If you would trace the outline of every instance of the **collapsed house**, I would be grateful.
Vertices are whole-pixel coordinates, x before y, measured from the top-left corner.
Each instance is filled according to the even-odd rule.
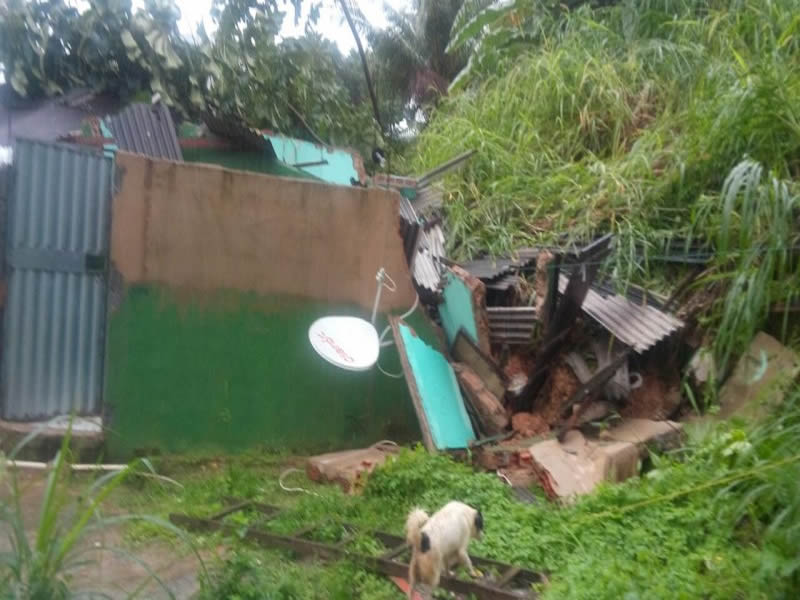
[[[234,120],[209,117],[204,125],[175,125],[166,106],[134,104],[108,117],[84,119],[77,130],[57,134],[62,143],[18,139],[12,167],[0,168],[0,224],[8,241],[0,285],[2,392],[1,416],[5,428],[75,414],[93,419],[110,456],[206,449],[238,450],[260,444],[302,450],[349,448],[385,439],[402,442],[421,438],[429,451],[471,451],[477,462],[521,489],[535,480],[553,497],[570,497],[606,480],[619,480],[638,472],[638,463],[652,445],[670,447],[680,443],[679,349],[686,322],[674,314],[675,301],[629,285],[622,295],[599,273],[614,240],[607,236],[576,246],[523,248],[506,257],[487,257],[458,264],[447,257],[440,179],[470,159],[470,151],[418,177],[368,176],[357,153],[249,129]],[[379,324],[393,334],[393,344],[381,348],[378,369],[347,374],[320,360],[308,346],[308,325],[328,312],[365,317],[374,303],[375,273],[384,268],[396,286],[378,305]],[[358,478],[393,453],[376,448],[323,459],[310,471],[355,489]],[[673,260],[701,265],[710,258],[709,248],[684,248]]]
[[[385,438],[410,442],[420,434],[403,382],[374,371],[347,376],[317,358],[308,345],[308,324],[334,307],[342,314],[367,315],[373,307],[375,272],[384,267],[397,287],[382,297],[377,316],[386,324],[388,313],[407,309],[414,301],[414,291],[397,224],[399,198],[391,191],[364,187],[365,174],[359,157],[350,151],[242,129],[237,123],[215,121],[199,133],[176,128],[165,106],[133,105],[109,117],[84,118],[78,130],[57,133],[60,140],[16,139],[12,165],[2,171],[0,193],[7,241],[0,287],[0,310],[5,314],[0,359],[3,368],[0,415],[5,431],[23,432],[70,413],[84,418],[73,428],[92,432],[111,457],[206,449],[234,451],[260,445],[308,450],[347,447]],[[413,314],[409,319],[424,331],[428,325]]]

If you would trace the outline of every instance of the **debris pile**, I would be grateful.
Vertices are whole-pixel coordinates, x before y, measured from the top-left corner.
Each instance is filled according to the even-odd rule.
[[[567,500],[590,491],[602,481],[621,481],[637,474],[650,449],[664,450],[680,446],[682,435],[681,419],[689,413],[689,401],[682,392],[685,381],[698,392],[704,383],[719,376],[708,353],[702,350],[692,306],[696,296],[678,307],[677,302],[711,256],[707,249],[692,247],[667,258],[695,270],[667,298],[629,284],[622,294],[613,281],[600,278],[614,241],[611,235],[602,236],[579,248],[566,242],[559,247],[523,248],[508,256],[456,263],[447,257],[444,230],[434,202],[420,202],[420,182],[430,185],[435,176],[419,178],[385,177],[379,182],[401,191],[400,228],[413,281],[430,324],[440,329],[441,347],[434,347],[421,340],[407,323],[394,317],[391,322],[402,368],[422,432],[423,442],[429,451],[470,451],[471,458],[484,469],[494,471],[523,499],[527,488],[537,483],[551,499]],[[722,414],[747,414],[764,387],[794,379],[800,371],[798,357],[765,334],[759,334],[722,391]],[[454,168],[453,160],[442,171]]]

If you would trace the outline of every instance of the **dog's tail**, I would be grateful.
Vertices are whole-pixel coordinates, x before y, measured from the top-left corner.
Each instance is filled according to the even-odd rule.
[[[429,515],[424,511],[418,508],[414,508],[409,514],[407,519],[405,528],[406,534],[406,540],[412,548],[419,548],[422,535],[421,530],[422,528],[429,519]]]

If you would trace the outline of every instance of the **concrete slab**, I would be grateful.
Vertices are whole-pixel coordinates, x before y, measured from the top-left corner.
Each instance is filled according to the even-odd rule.
[[[723,386],[720,393],[720,417],[725,418],[736,416],[751,419],[757,419],[765,415],[768,411],[781,403],[786,389],[800,374],[800,359],[797,354],[766,333],[760,332],[755,336],[748,349],[738,362],[733,373]]]

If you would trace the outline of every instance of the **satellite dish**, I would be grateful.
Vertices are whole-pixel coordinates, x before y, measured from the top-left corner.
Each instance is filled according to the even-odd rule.
[[[380,346],[379,337],[375,328],[370,322],[356,317],[340,316],[321,317],[311,325],[308,333],[309,339],[315,351],[332,364],[340,368],[352,371],[365,371],[371,368],[378,360]]]

